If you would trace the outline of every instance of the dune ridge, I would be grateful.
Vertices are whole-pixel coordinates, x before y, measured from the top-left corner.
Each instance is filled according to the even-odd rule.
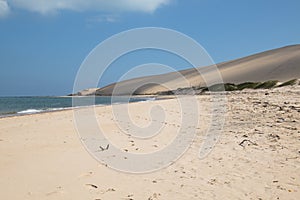
[[[233,83],[237,84],[247,82],[262,82],[270,80],[275,80],[283,82],[293,79],[300,79],[300,45],[292,45],[259,53],[245,57],[217,64],[216,65],[220,73],[224,83]],[[134,94],[141,95],[150,94],[154,94],[165,91],[174,90],[179,88],[194,87],[202,87],[211,86],[210,83],[214,83],[214,77],[217,77],[216,72],[212,69],[216,66],[207,66],[203,67],[198,67],[198,69],[193,68],[170,73],[159,75],[137,78],[123,81],[118,83],[114,83],[99,89],[94,93],[90,93],[89,95],[112,95],[114,88],[118,85],[118,91],[113,95],[130,95],[134,90]],[[204,81],[205,79],[210,80],[208,84]],[[150,82],[154,82],[159,84],[147,84]],[[188,80],[188,84],[184,79]]]

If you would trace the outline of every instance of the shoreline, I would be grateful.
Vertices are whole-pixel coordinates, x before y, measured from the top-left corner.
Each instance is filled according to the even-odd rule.
[[[5,115],[0,115],[0,119],[5,118],[33,115],[48,113],[65,111],[70,110],[78,109],[88,107],[102,107],[121,104],[134,103],[152,101],[158,101],[162,100],[175,99],[178,97],[200,96],[222,95],[239,94],[246,94],[260,93],[264,92],[267,93],[278,90],[281,90],[281,87],[274,87],[276,88],[262,89],[247,89],[231,91],[223,91],[217,92],[219,91],[201,93],[201,94],[190,95],[186,94],[168,95],[136,95],[130,96],[132,99],[137,98],[150,98],[155,100],[151,100],[128,102],[124,102],[112,104],[100,104],[85,106],[75,107],[55,108],[51,108],[48,110],[41,110],[37,112],[29,113],[17,113]],[[94,97],[92,96],[29,96],[32,97],[48,97],[63,98],[67,97],[68,98],[85,98]],[[299,85],[297,84],[296,85],[288,86],[283,87],[285,88],[291,88],[296,87]],[[95,96],[96,98],[99,97],[106,97],[108,98],[112,96]],[[118,97],[130,97],[125,95],[123,96],[115,96]],[[296,92],[299,93],[300,95],[300,92]]]
[[[0,114],[0,120],[1,118],[14,117],[23,116],[41,114],[46,113],[57,112],[76,109],[88,107],[94,107],[101,106],[99,107],[114,105],[122,104],[133,103],[148,101],[156,101],[157,99],[153,96],[143,96],[145,97],[140,96],[138,97],[133,97],[130,99],[141,99],[140,101],[124,102],[118,102],[111,104],[98,104],[85,106],[73,107],[67,107],[49,108],[45,109],[41,110],[42,109],[38,110],[34,109],[34,108],[21,111],[10,114]],[[46,98],[49,96],[37,96],[37,98]],[[80,96],[77,98],[89,98],[89,96]],[[28,113],[20,113],[20,112],[28,111]],[[56,97],[52,96],[55,98],[65,98],[63,97]],[[148,98],[152,98],[148,100],[146,100],[146,99]],[[35,99],[35,96],[31,96],[29,97],[34,97]],[[35,110],[31,112],[30,111],[30,110]],[[121,96],[124,97],[128,97],[126,96]],[[15,97],[18,98],[20,97]]]
[[[299,168],[300,164],[299,138],[300,104],[299,100],[300,86],[271,90],[267,96],[265,90],[256,93],[230,93],[226,95],[227,101],[224,127],[219,139],[209,155],[201,160],[198,156],[211,121],[210,104],[210,95],[195,96],[199,105],[199,120],[198,124],[189,128],[196,130],[196,136],[194,141],[183,155],[171,165],[167,167],[152,173],[136,174],[123,173],[107,167],[94,159],[85,149],[77,132],[73,114],[71,110],[5,118],[0,118],[0,175],[1,199],[51,199],[55,200],[74,199],[159,199],[172,199],[176,200],[187,199],[195,200],[204,199],[297,199],[300,194]],[[162,101],[138,102],[134,104],[128,104],[131,119],[142,128],[153,122],[149,111],[153,108],[158,106],[163,108],[165,115],[161,132],[148,140],[142,140],[124,133],[120,129],[119,123],[124,122],[125,130],[128,124],[122,119],[114,120],[112,106],[95,106],[95,116],[103,132],[109,141],[125,153],[142,154],[155,152],[165,148],[175,137],[178,129],[182,126],[181,115],[181,109],[176,99],[170,99]],[[118,104],[118,108],[127,108],[122,104]],[[195,109],[191,103],[188,109]],[[88,119],[85,125],[90,125]],[[173,151],[178,151],[176,146]]]
[[[146,101],[169,99],[185,96],[210,95],[229,95],[235,93],[244,93],[242,92],[251,93],[255,93],[263,91],[261,90],[266,90],[270,91],[278,89],[282,87],[291,87],[295,86],[300,85],[300,79],[294,79],[284,82],[280,82],[275,80],[271,80],[263,82],[247,82],[241,83],[237,85],[229,83],[221,84],[216,84],[212,86],[208,87],[202,87],[182,88],[178,88],[177,90],[161,92],[161,94],[149,94],[141,95],[143,94],[135,95],[121,95],[113,96],[116,98],[122,98],[124,97],[132,99],[140,99],[140,101],[147,99]],[[60,111],[71,109],[75,109],[76,108],[71,106],[69,107],[62,107],[42,109],[32,108],[20,111],[11,112],[0,114],[0,118],[20,116]],[[102,97],[107,98],[111,98],[112,96],[76,95],[70,95],[66,96],[31,96],[9,97],[2,97],[5,98],[66,98],[100,98]],[[130,103],[134,103],[135,101],[130,102],[118,102],[114,104]],[[100,106],[113,105],[111,104],[95,104]],[[90,106],[95,106],[94,104]]]

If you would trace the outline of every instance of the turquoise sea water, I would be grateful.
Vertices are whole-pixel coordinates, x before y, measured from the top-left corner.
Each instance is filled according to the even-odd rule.
[[[36,113],[43,112],[59,110],[67,109],[72,107],[72,97],[0,97],[0,117],[15,115],[20,115]],[[124,103],[128,103],[128,97],[114,97],[112,102],[112,97],[95,97],[95,105],[106,105]],[[129,102],[133,102],[144,101],[155,100],[152,98],[129,98]],[[81,98],[84,102],[84,98],[92,98],[90,97],[74,97],[77,98]]]

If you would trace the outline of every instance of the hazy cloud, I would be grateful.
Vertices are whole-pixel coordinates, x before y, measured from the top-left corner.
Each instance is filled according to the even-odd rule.
[[[62,10],[85,11],[91,10],[94,11],[122,12],[127,11],[146,12],[150,13],[155,11],[158,8],[164,5],[167,5],[171,0],[6,0],[6,1],[0,0],[4,6],[5,4],[8,10],[7,2],[9,3],[9,6],[30,11],[37,12],[42,14],[46,14],[56,12]]]
[[[117,22],[119,21],[119,17],[118,15],[106,14],[107,15],[102,15],[91,17],[87,19],[87,22],[92,23],[96,23],[107,22],[112,23]]]
[[[2,18],[6,16],[10,13],[10,9],[7,2],[8,1],[0,0],[0,18]]]

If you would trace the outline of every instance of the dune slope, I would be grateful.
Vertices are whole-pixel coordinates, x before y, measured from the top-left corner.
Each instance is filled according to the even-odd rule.
[[[261,81],[274,80],[285,81],[297,78],[300,78],[300,45],[293,45],[264,52],[238,59],[222,63],[216,65],[220,73],[224,83],[240,83],[250,81],[257,82]],[[152,94],[163,91],[170,90],[174,90],[179,88],[195,86],[208,86],[212,83],[221,82],[213,79],[218,76],[217,71],[211,70],[216,66],[207,66],[205,67],[199,67],[198,70],[194,69],[189,69],[171,73],[132,79],[117,83],[118,86],[118,91],[113,94],[121,95],[132,94],[133,92],[136,94]],[[101,88],[96,91],[96,95],[111,95],[116,85],[115,83],[102,88]],[[208,80],[208,84],[207,82],[203,80]]]

